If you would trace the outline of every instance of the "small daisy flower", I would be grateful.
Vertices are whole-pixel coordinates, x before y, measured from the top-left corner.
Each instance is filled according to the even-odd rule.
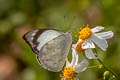
[[[74,46],[78,52],[85,52],[85,55],[90,59],[97,59],[97,58],[92,51],[91,48],[95,48],[95,47],[94,43],[104,51],[106,51],[106,49],[108,46],[106,39],[112,38],[113,36],[113,32],[111,31],[103,32],[99,33],[95,33],[98,32],[104,29],[105,28],[101,26],[97,26],[94,28],[90,29],[88,23],[87,26],[83,27],[80,31],[78,35],[79,39],[78,41]]]
[[[66,61],[66,65],[63,70],[61,75],[59,76],[63,79],[60,80],[79,80],[76,76],[76,74],[85,70],[88,66],[88,61],[84,59],[82,62],[78,63],[78,55],[77,51],[73,48],[72,49],[72,59],[71,64],[68,60],[67,58]]]
[[[78,35],[79,39],[85,40],[84,41],[83,45],[82,43],[82,48],[84,49],[91,48],[95,48],[95,47],[94,43],[104,51],[106,51],[106,49],[108,46],[106,39],[112,38],[113,36],[113,32],[111,31],[103,32],[99,33],[95,33],[98,32],[104,29],[104,27],[100,26],[96,26],[96,27],[91,29],[90,30],[89,25],[88,25],[83,28],[81,30]]]

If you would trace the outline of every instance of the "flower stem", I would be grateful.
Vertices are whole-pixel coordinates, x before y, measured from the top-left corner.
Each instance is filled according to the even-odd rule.
[[[100,59],[101,58],[96,59],[100,62],[100,65],[101,63],[106,70],[107,70],[119,80],[120,80],[120,76],[118,75],[113,71],[104,64]],[[98,56],[97,55],[97,51],[95,49],[95,54],[97,58]]]
[[[104,68],[114,75],[118,80],[120,80],[120,77],[114,72],[109,68],[98,58],[98,61],[102,64]]]

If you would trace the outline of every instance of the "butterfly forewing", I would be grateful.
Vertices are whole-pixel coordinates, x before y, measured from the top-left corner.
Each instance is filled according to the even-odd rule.
[[[56,37],[62,34],[63,32],[55,30],[39,29],[38,30],[34,30],[27,33],[23,36],[24,40],[29,44],[33,51],[34,52],[37,54],[38,53],[39,53],[41,47],[46,43]]]

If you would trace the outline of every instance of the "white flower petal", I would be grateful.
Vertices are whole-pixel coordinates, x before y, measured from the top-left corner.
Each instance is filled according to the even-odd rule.
[[[93,42],[89,39],[87,40],[82,44],[82,48],[85,49],[91,48],[95,48],[95,46]]]
[[[95,35],[100,37],[104,39],[108,39],[113,37],[113,32],[111,31],[106,31],[108,32],[104,32],[95,34]]]
[[[70,66],[73,66],[76,60],[75,57],[75,51],[73,47],[72,49],[72,60]]]
[[[74,80],[79,80],[79,78],[75,77]]]
[[[88,66],[88,61],[84,59],[82,62],[75,66],[75,68],[74,68],[76,73],[78,73],[84,71]]]
[[[106,51],[106,49],[108,46],[108,45],[106,40],[95,35],[92,35],[91,39],[97,46],[98,44],[98,48],[99,47],[104,51]]]
[[[77,64],[78,66],[78,60],[79,56],[76,50],[75,51],[75,56],[76,60],[73,66],[73,69]]]
[[[70,66],[72,67],[78,63],[78,55],[77,51],[73,48],[72,49],[72,60]]]
[[[93,33],[98,32],[104,29],[104,27],[100,26],[96,26],[96,27],[91,29]]]
[[[91,49],[86,49],[85,52],[86,57],[89,59],[97,59],[97,57],[96,57]]]
[[[66,66],[70,66],[70,61],[69,63],[68,58],[66,58]]]

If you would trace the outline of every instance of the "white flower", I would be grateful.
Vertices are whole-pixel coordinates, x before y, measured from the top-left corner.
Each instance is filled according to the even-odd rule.
[[[76,76],[75,78],[75,74],[83,71],[88,67],[88,61],[84,59],[82,62],[78,63],[78,55],[77,51],[73,48],[72,49],[72,59],[71,64],[68,60],[67,58],[66,61],[66,66],[64,68],[62,76],[61,74],[62,79],[60,80],[79,80]]]
[[[94,48],[94,43],[99,46],[98,47],[100,47],[103,51],[106,51],[106,49],[108,46],[106,39],[112,38],[113,37],[113,32],[112,31],[108,31],[108,32],[95,33],[100,31],[104,29],[104,27],[101,26],[97,26],[95,28],[91,29],[92,33],[91,37],[85,40],[85,42],[83,43],[82,47],[83,49],[87,49],[87,48]],[[95,42],[93,43],[93,42]]]
[[[108,46],[106,39],[112,38],[113,36],[113,32],[111,31],[103,32],[99,33],[95,33],[98,32],[104,29],[105,28],[101,26],[97,26],[94,28],[90,29],[88,24],[87,26],[81,29],[81,32],[80,30],[78,37],[79,35],[79,39],[76,45],[75,46],[76,48],[77,46],[78,48],[78,43],[82,42],[81,46],[80,44],[79,47],[82,47],[80,48],[83,49],[85,51],[85,55],[90,59],[97,59],[97,58],[92,51],[91,48],[95,48],[95,44],[99,47],[104,51],[106,51],[106,49]]]

